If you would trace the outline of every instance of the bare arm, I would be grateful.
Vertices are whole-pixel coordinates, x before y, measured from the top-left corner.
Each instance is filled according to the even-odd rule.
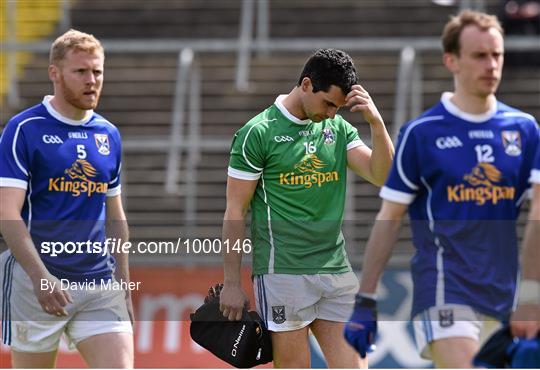
[[[3,187],[0,190],[0,230],[12,254],[32,281],[35,294],[44,311],[52,315],[65,316],[67,313],[64,308],[68,302],[73,302],[69,292],[60,289],[60,281],[49,273],[41,259],[36,249],[26,226],[21,216],[21,211],[26,193],[24,189]],[[47,282],[46,288],[42,289],[42,280]]]
[[[407,205],[391,202],[384,199],[381,208],[377,216],[375,224],[371,232],[363,259],[362,274],[359,293],[375,294],[379,280],[385,266],[391,255],[401,227],[402,218],[407,209]]]
[[[529,217],[523,241],[522,263],[523,279],[532,279],[540,282],[540,269],[537,267],[540,260],[540,184],[535,184],[533,188],[533,199],[531,203],[531,208],[529,212]]]
[[[394,148],[390,137],[387,131],[383,120],[368,92],[360,85],[354,85],[351,91],[346,98],[346,105],[350,108],[351,112],[362,112],[364,119],[370,124],[372,144],[372,150],[365,146],[357,147],[348,151],[347,156],[349,167],[357,174],[377,186],[382,186],[386,180],[389,171],[391,167],[392,161],[394,154]]]
[[[527,293],[533,296],[536,295],[537,299],[530,301],[524,295],[523,291],[520,291],[519,302],[517,310],[512,315],[510,326],[514,336],[531,338],[535,337],[540,330],[540,270],[538,266],[540,259],[540,184],[535,184],[533,188],[533,199],[523,241],[522,260],[522,290],[528,289],[533,291]]]
[[[257,185],[257,181],[242,180],[228,177],[227,188],[227,204],[223,223],[222,238],[224,242],[228,241],[231,248],[237,241],[241,244],[245,237],[245,218],[252,198]],[[247,298],[241,287],[241,267],[242,253],[230,250],[228,254],[225,249],[223,254],[224,272],[224,286],[220,296],[220,308],[224,316],[229,318],[229,320],[240,320],[242,314],[242,310],[247,300]]]
[[[129,230],[120,194],[119,196],[107,197],[106,200],[106,231],[107,237],[115,238],[123,244],[129,241]],[[124,253],[114,249],[113,254],[117,263],[114,275],[117,281],[123,280],[124,282],[129,283],[130,279],[129,268],[129,253]],[[131,292],[129,289],[125,291],[126,297],[126,302],[132,325],[134,320],[132,304]]]

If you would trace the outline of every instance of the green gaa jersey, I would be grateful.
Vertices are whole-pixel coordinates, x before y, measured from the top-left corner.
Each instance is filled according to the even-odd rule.
[[[279,273],[290,274],[344,273],[351,270],[345,249],[345,244],[341,229],[345,204],[347,165],[347,150],[363,145],[355,128],[339,115],[318,123],[307,120],[300,120],[288,112],[281,102],[286,95],[280,95],[273,105],[252,119],[236,133],[232,144],[228,175],[242,180],[259,180],[251,204],[252,214],[251,233],[253,245],[253,274]]]

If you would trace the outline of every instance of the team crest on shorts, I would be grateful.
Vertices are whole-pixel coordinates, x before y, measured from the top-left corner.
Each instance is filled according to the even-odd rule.
[[[521,153],[521,139],[519,131],[502,131],[501,133],[503,144],[505,149],[505,153],[511,156],[519,156]]]
[[[444,328],[452,326],[454,323],[454,317],[453,310],[451,309],[441,309],[443,310],[439,310],[439,320],[440,326]]]
[[[107,134],[94,134],[95,142],[98,149],[98,152],[103,155],[109,155],[110,153],[110,146],[108,136]]]
[[[329,128],[325,128],[322,130],[322,134],[324,138],[324,143],[327,144],[334,144],[335,142],[335,138],[331,128],[327,127]]]
[[[272,318],[273,322],[277,324],[281,324],[285,322],[286,320],[285,311],[285,307],[283,306],[272,306]]]
[[[17,338],[21,343],[25,343],[28,342],[28,328],[25,326],[19,323],[17,323],[16,326],[16,334]]]

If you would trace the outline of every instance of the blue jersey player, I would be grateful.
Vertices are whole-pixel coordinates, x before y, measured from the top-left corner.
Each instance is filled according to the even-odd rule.
[[[54,86],[54,95],[45,97],[41,103],[22,112],[11,119],[2,132],[0,144],[0,172],[1,232],[9,249],[0,256],[0,281],[2,285],[2,339],[11,346],[13,367],[29,368],[54,366],[60,337],[63,333],[77,348],[90,367],[133,367],[133,343],[131,298],[129,292],[112,283],[129,282],[127,254],[111,253],[105,249],[105,225],[108,237],[127,240],[128,230],[120,196],[121,140],[117,128],[92,110],[97,106],[103,84],[104,52],[100,42],[91,35],[71,29],[53,42],[50,54],[49,76]]]
[[[482,347],[472,362],[477,367],[500,368],[508,367],[513,368],[540,368],[540,272],[538,265],[540,258],[540,226],[540,148],[538,148],[529,181],[532,185],[533,194],[529,216],[522,244],[522,267],[517,309],[512,314],[509,327],[505,327],[495,333]]]
[[[498,101],[495,96],[502,72],[504,47],[502,29],[496,17],[468,10],[451,19],[446,25],[442,37],[444,51],[443,62],[454,78],[454,91],[443,94],[440,102],[401,129],[394,162],[390,175],[380,193],[383,202],[369,240],[364,258],[361,284],[354,311],[344,333],[347,340],[364,355],[373,342],[376,331],[376,289],[381,274],[394,246],[404,214],[408,210],[416,252],[411,262],[414,289],[412,313],[416,342],[421,356],[432,359],[437,367],[471,367],[471,360],[484,338],[490,335],[511,312],[514,300],[518,270],[518,253],[515,221],[528,186],[528,178],[539,139],[537,125],[533,117]]]
[[[513,313],[510,325],[513,335],[518,337],[533,338],[540,335],[540,270],[538,267],[540,260],[540,151],[540,147],[537,151],[530,178],[533,194],[529,213],[529,217],[523,241],[522,264],[522,280],[520,286],[517,311]]]

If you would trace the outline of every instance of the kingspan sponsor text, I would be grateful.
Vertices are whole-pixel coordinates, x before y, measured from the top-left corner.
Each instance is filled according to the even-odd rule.
[[[67,180],[63,177],[59,178],[50,178],[49,183],[48,190],[58,192],[65,192],[72,193],[72,195],[76,197],[82,194],[86,194],[90,197],[94,193],[106,193],[108,188],[108,184],[103,182],[97,182],[89,180],[87,181],[73,181]]]
[[[472,201],[479,205],[482,205],[487,202],[491,202],[492,204],[496,204],[501,200],[513,200],[515,197],[515,188],[506,186],[475,187],[469,187],[461,184],[454,186],[447,186],[447,197],[449,202],[467,202]]]
[[[320,187],[325,183],[339,181],[339,173],[336,171],[332,171],[330,172],[316,172],[308,174],[301,174],[299,175],[294,172],[285,173],[281,173],[279,181],[281,185],[303,185],[307,188],[311,188],[315,184]]]

